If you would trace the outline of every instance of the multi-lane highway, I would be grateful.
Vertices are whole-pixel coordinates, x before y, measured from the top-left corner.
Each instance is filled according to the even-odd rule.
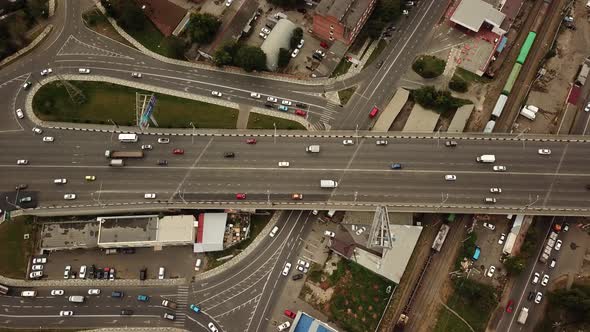
[[[289,204],[301,209],[326,207],[326,203],[343,206],[363,206],[369,210],[382,203],[394,209],[406,206],[415,210],[492,208],[499,213],[507,213],[507,209],[525,210],[529,213],[560,213],[587,214],[590,192],[586,189],[590,176],[587,172],[589,142],[494,139],[470,139],[466,136],[458,139],[457,147],[445,147],[446,138],[387,138],[388,145],[376,145],[377,138],[362,135],[349,137],[354,145],[343,145],[344,137],[306,137],[302,135],[279,136],[231,135],[176,136],[171,136],[170,144],[158,144],[156,135],[140,135],[139,143],[118,143],[116,134],[94,133],[91,138],[86,132],[45,129],[45,134],[56,137],[53,143],[43,142],[41,136],[28,132],[11,133],[9,139],[0,141],[0,166],[5,174],[0,181],[0,186],[9,190],[22,183],[28,184],[27,190],[19,192],[21,198],[29,192],[38,192],[39,207],[80,206],[140,202],[192,204],[199,202],[266,207]],[[125,167],[110,167],[103,151],[109,149],[139,150],[141,144],[152,144],[155,149],[145,151],[145,158],[127,159]],[[476,156],[490,153],[496,156],[495,164],[477,163]],[[336,180],[339,184],[336,189],[320,188],[321,179]],[[312,144],[320,144],[320,153],[305,153],[305,147]],[[144,200],[144,193],[156,193],[156,200]],[[52,183],[55,178],[66,178],[69,182],[59,185]],[[65,201],[64,194],[76,193],[76,200]],[[496,197],[496,204],[484,204],[485,197]],[[173,148],[185,149],[184,155],[173,155]],[[493,171],[493,165],[507,167],[505,172]],[[540,155],[538,149],[551,149],[551,155]],[[303,194],[303,200],[291,200],[293,193]],[[246,138],[257,137],[257,144],[246,144]],[[17,159],[27,159],[30,165],[17,165]],[[277,167],[280,161],[289,161],[289,168]],[[157,166],[157,160],[168,160],[168,166]],[[445,181],[445,175],[456,175],[456,181]],[[225,152],[234,152],[235,158],[224,158]],[[489,188],[502,188],[502,193],[491,193]],[[86,175],[96,176],[96,181],[83,180]],[[236,199],[237,193],[246,193],[246,199]],[[401,164],[402,169],[391,169],[394,163]],[[5,200],[4,207],[9,208],[10,200]]]

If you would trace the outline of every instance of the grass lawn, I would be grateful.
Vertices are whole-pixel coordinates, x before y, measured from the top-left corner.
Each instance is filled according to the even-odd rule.
[[[428,55],[423,55],[418,57],[412,65],[412,69],[418,74],[424,78],[434,78],[440,76],[444,71],[446,65],[445,61],[434,56]]]
[[[307,129],[304,126],[297,122],[289,120],[261,114],[251,112],[249,116],[247,127],[249,129],[274,129],[273,123],[276,124],[276,129],[303,130]]]
[[[377,47],[375,48],[367,60],[363,68],[363,69],[370,65],[380,54],[386,47],[387,46],[387,42],[385,42],[382,38],[378,43]]]
[[[120,42],[131,47],[136,48],[132,45],[116,31],[104,15],[95,7],[83,14],[83,18],[86,26],[95,31],[110,38]]]
[[[130,35],[136,40],[150,50],[161,55],[172,58],[175,58],[174,54],[175,53],[168,48],[168,44],[164,35],[154,26],[150,20],[146,18],[143,30],[139,31],[125,31]],[[179,58],[182,60],[184,58]]]
[[[347,60],[346,58],[342,58],[341,60],[330,76],[331,77],[335,77],[343,75],[347,73],[352,64],[352,63]]]
[[[463,79],[468,82],[487,83],[493,82],[492,81],[492,79],[484,76],[479,76],[462,68],[458,67],[457,66],[455,73],[455,74]]]
[[[338,264],[337,270],[330,276],[329,280],[330,284],[335,286],[335,290],[330,302],[330,310],[332,317],[344,330],[349,332],[374,331],[385,308],[390,294],[385,293],[388,286],[394,287],[394,283],[385,279],[353,262],[342,259]]]
[[[25,223],[26,219],[32,217],[17,217],[10,221],[6,221],[0,225],[0,263],[0,275],[8,277],[21,279],[25,277],[28,259],[33,251],[34,237],[33,227],[32,223]],[[24,241],[23,234],[30,234],[30,239]]]
[[[135,125],[135,95],[136,89],[103,82],[93,82],[73,81],[72,84],[80,89],[86,97],[86,101],[80,105],[73,103],[69,97],[67,91],[60,82],[53,82],[42,87],[35,96],[33,100],[33,107],[36,114],[41,120],[50,121],[107,124],[110,118],[119,125]],[[236,128],[238,110],[198,101],[190,100],[168,95],[156,95],[157,100],[154,115],[160,127],[169,128],[190,128],[189,122],[193,122],[197,128],[215,128],[232,129]]]
[[[347,103],[354,93],[356,89],[356,87],[350,87],[350,88],[343,90],[338,91],[339,97],[342,105],[346,105]]]
[[[437,323],[435,327],[434,332],[445,332],[449,331],[458,332],[471,332],[471,329],[460,319],[454,314],[443,307],[439,312]]]
[[[232,247],[222,251],[216,252],[211,252],[206,254],[207,260],[207,270],[212,269],[221,265],[230,260],[217,261],[216,259],[227,256],[232,255],[236,255],[242,251],[251,244],[251,243],[266,226],[272,217],[274,213],[271,213],[267,215],[252,215],[251,218],[250,237],[247,239]]]

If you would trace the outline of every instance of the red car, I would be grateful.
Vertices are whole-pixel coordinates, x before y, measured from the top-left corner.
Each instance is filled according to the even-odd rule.
[[[184,150],[182,149],[173,149],[173,154],[180,155],[184,154]]]
[[[379,110],[377,107],[373,107],[373,108],[370,113],[369,116],[371,118],[373,118],[378,114]]]
[[[256,144],[257,142],[258,141],[254,138],[250,138],[246,140],[246,143],[249,144]]]
[[[296,109],[295,114],[301,116],[305,117],[307,114],[307,112],[305,111],[300,109]]]
[[[237,193],[236,195],[236,199],[241,200],[247,199],[246,198],[246,194],[244,193]]]
[[[292,319],[294,319],[296,317],[296,313],[293,312],[287,309],[288,310],[284,310],[284,314],[288,317]]]
[[[320,46],[324,48],[328,48],[329,46],[326,42],[322,41],[320,44]]]
[[[513,307],[514,301],[512,300],[510,300],[507,305],[506,310],[507,313],[512,313],[513,311]]]

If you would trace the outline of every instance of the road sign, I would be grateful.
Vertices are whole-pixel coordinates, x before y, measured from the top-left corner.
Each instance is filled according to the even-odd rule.
[[[152,95],[145,108],[140,118],[139,125],[141,131],[142,129],[142,131],[148,127],[150,118],[151,117],[155,107],[156,99],[155,95]]]

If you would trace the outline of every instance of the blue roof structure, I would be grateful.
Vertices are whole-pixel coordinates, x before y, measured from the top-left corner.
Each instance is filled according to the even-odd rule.
[[[325,323],[312,317],[304,312],[300,312],[294,321],[292,327],[290,331],[295,332],[338,332],[329,326]]]

